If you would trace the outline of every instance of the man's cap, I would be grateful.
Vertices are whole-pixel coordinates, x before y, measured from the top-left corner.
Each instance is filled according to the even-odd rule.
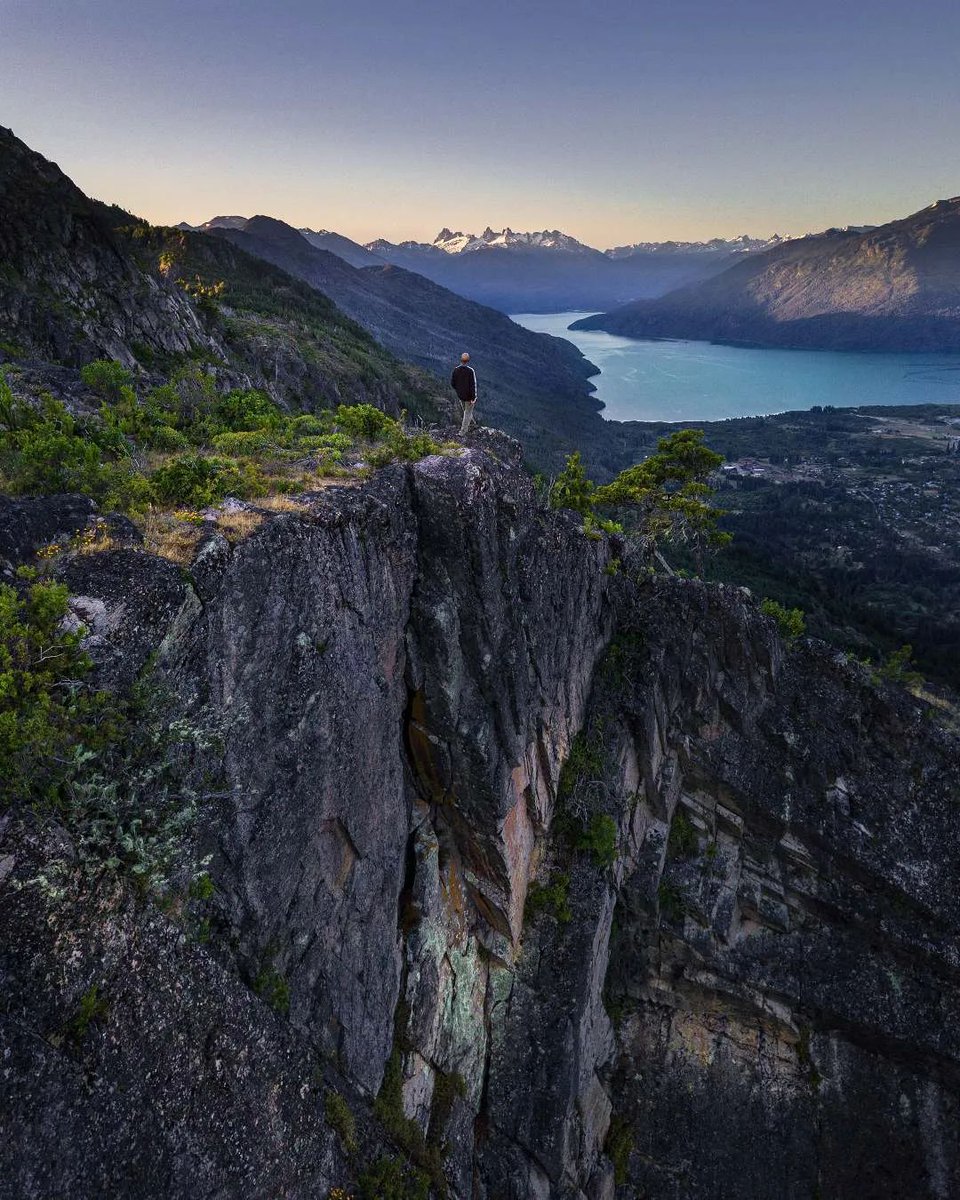
[[[461,353],[461,362],[465,362],[469,361],[470,356],[468,352]]]

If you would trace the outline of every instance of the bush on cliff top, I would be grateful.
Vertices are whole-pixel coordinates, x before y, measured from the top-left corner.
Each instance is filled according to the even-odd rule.
[[[775,621],[777,625],[782,638],[788,642],[793,642],[802,637],[806,630],[805,616],[800,608],[787,608],[773,599],[767,598],[761,602],[760,607],[761,612]]]
[[[316,477],[338,471],[344,455],[353,448],[373,467],[395,460],[414,461],[442,449],[424,432],[409,434],[402,424],[367,403],[297,417],[282,411],[265,393],[251,388],[218,393],[212,376],[199,369],[182,369],[167,383],[138,397],[129,372],[118,363],[97,361],[82,368],[82,379],[101,404],[98,417],[77,418],[49,395],[36,406],[16,397],[0,371],[0,489],[13,494],[48,494],[74,492],[90,495],[106,508],[138,515],[151,506],[201,508],[230,496],[245,499],[309,488]]]

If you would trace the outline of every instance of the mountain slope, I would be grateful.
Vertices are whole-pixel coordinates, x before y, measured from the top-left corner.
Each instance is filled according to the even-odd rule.
[[[216,338],[203,326],[188,295],[156,271],[144,271],[131,255],[127,239],[117,229],[118,224],[134,222],[131,216],[88,199],[57,167],[29,149],[7,129],[0,127],[0,339],[8,356],[25,355],[78,364],[103,354],[131,365],[134,360],[132,345],[142,344],[159,353],[217,352]]]
[[[365,247],[340,234],[326,230],[316,231],[303,228],[298,231],[314,247],[331,252],[355,267],[380,266],[385,265],[385,260]]]
[[[0,358],[16,362],[22,371],[52,364],[74,368],[103,357],[162,375],[188,365],[203,366],[225,386],[260,386],[286,405],[308,408],[350,401],[431,412],[440,387],[420,370],[398,361],[328,300],[301,281],[219,239],[184,229],[158,229],[123,211],[89,199],[55,166],[28,148],[8,130],[0,128]]]
[[[480,377],[482,419],[535,442],[539,452],[550,443],[569,445],[584,422],[593,422],[598,405],[588,395],[588,378],[597,370],[569,342],[522,329],[503,314],[460,297],[417,274],[392,266],[359,270],[329,252],[314,247],[294,228],[269,217],[254,217],[241,228],[212,229],[216,236],[281,267],[321,291],[395,354],[438,373],[445,382],[463,350],[470,350]],[[561,438],[557,432],[558,423],[565,429]]]
[[[960,350],[960,198],[939,202],[911,216],[871,230],[836,230],[790,242],[739,262],[714,278],[673,292],[661,299],[635,303],[577,323],[577,329],[599,329],[631,337],[674,337],[780,346],[864,350]]]

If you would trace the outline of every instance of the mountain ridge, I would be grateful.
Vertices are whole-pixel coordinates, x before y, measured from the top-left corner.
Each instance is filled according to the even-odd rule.
[[[756,345],[859,350],[960,350],[960,197],[934,203],[906,217],[872,228],[833,229],[780,245],[737,262],[710,279],[679,288],[657,299],[641,300],[575,323],[575,329],[598,329],[631,337],[675,337]]]

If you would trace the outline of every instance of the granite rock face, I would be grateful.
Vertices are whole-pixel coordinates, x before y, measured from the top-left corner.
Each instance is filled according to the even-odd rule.
[[[200,945],[182,916],[78,897],[51,913],[28,881],[55,833],[14,812],[0,819],[0,1109],[0,1195],[323,1196],[334,1186],[369,1197],[363,1173],[378,1154],[407,1154],[433,1171],[434,1191],[473,1200],[952,1196],[960,1190],[957,847],[960,843],[959,748],[920,701],[810,642],[789,648],[741,590],[654,576],[616,540],[586,537],[572,514],[545,510],[507,440],[486,435],[457,457],[433,457],[309,497],[302,511],[273,514],[237,546],[210,536],[186,576],[134,548],[77,556],[63,568],[104,678],[119,687],[152,655],[186,716],[216,723],[223,788],[196,831],[216,888],[214,918]],[[345,1095],[359,1125],[355,1156],[324,1115],[329,1088]],[[92,984],[109,1000],[81,1040],[63,1033]],[[256,994],[264,977],[284,981],[280,1014]]]

